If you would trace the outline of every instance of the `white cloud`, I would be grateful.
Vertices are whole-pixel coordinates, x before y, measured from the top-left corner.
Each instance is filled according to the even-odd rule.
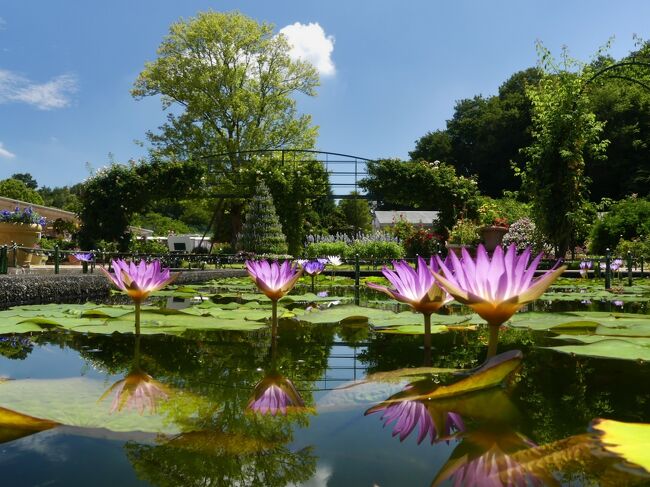
[[[309,62],[314,65],[321,75],[327,76],[335,74],[335,66],[331,56],[334,49],[334,37],[330,35],[326,35],[322,27],[317,23],[312,23],[304,24],[298,22],[281,28],[280,33],[285,35],[291,47],[290,56],[294,59],[300,59]]]
[[[16,155],[5,148],[4,147],[2,142],[0,142],[0,158],[12,159]]]
[[[77,91],[77,82],[75,76],[68,74],[60,75],[47,82],[41,84],[32,82],[28,79],[7,70],[0,69],[0,103],[13,102],[23,102],[42,110],[48,110],[65,107],[70,104],[70,95]]]
[[[0,18],[0,31],[4,30],[6,25],[6,21],[1,17]]]

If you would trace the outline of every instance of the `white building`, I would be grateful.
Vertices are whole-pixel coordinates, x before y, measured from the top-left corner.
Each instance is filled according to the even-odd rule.
[[[374,212],[374,216],[372,224],[373,231],[381,231],[386,230],[402,218],[413,225],[421,225],[427,228],[432,228],[435,221],[437,221],[439,217],[439,212],[437,211],[400,210],[382,211],[379,210]]]
[[[167,243],[169,251],[186,252],[191,252],[198,247],[202,247],[206,249],[206,252],[210,247],[210,242],[209,238],[202,239],[202,236],[197,234],[178,234],[180,235],[170,234],[167,238]]]

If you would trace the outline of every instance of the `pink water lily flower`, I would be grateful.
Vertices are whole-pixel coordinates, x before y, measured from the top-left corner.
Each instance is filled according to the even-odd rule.
[[[505,253],[501,247],[497,247],[491,258],[482,244],[478,246],[477,255],[475,261],[464,248],[462,261],[454,254],[450,253],[450,260],[447,265],[438,258],[439,265],[444,274],[434,271],[433,274],[443,287],[458,301],[469,306],[490,325],[490,334],[488,348],[488,359],[496,354],[498,337],[498,327],[509,319],[524,305],[540,297],[551,283],[565,271],[566,265],[548,271],[534,281],[534,275],[542,255],[541,253],[530,263],[531,252],[529,247],[521,255],[517,255],[516,247],[513,243]]]
[[[295,412],[306,410],[306,408],[303,400],[291,381],[277,373],[271,373],[262,379],[255,387],[252,397],[247,406],[248,409],[259,414],[276,416],[279,413],[286,416],[287,411]]]
[[[296,267],[292,266],[290,262],[286,261],[279,265],[277,261],[271,263],[265,259],[260,261],[245,261],[246,268],[249,275],[256,285],[267,297],[273,301],[277,301],[290,291],[301,276],[303,271]]]
[[[506,321],[525,304],[537,299],[547,288],[566,268],[565,266],[549,270],[540,277],[534,280],[534,275],[542,255],[540,254],[530,263],[531,250],[527,248],[521,255],[517,255],[516,247],[513,243],[505,253],[501,247],[497,247],[492,257],[489,256],[483,245],[479,245],[475,261],[464,248],[462,262],[452,252],[449,265],[437,258],[444,276],[439,272],[434,271],[434,276],[447,291],[458,301],[471,307],[490,325],[500,325]]]
[[[140,303],[152,293],[161,289],[176,279],[177,275],[172,275],[169,268],[161,268],[160,261],[155,260],[148,264],[144,259],[137,264],[120,259],[112,260],[112,266],[115,273],[110,273],[102,267],[101,269],[117,287],[129,295],[136,303]]]
[[[316,260],[312,260],[307,262],[303,264],[303,268],[305,273],[310,276],[315,276],[319,274],[324,270],[326,266],[327,260],[318,259]]]
[[[75,253],[71,255],[78,261],[81,262],[91,262],[93,258],[93,254],[91,253]]]
[[[428,266],[423,258],[418,257],[417,269],[413,269],[406,261],[393,261],[394,271],[384,267],[382,273],[392,283],[393,289],[370,282],[367,283],[368,287],[382,292],[394,299],[406,303],[416,311],[428,315],[436,312],[445,304],[453,299],[434,279],[432,272],[439,272],[439,266],[432,256]]]

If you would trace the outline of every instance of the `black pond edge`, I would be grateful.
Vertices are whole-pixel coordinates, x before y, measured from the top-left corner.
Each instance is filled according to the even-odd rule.
[[[100,273],[93,274],[38,274],[16,275],[0,275],[0,309],[21,305],[81,302],[103,299],[109,296],[112,286],[107,277]],[[247,275],[245,270],[233,269],[220,269],[216,270],[182,271],[175,281],[175,285],[199,283],[214,279],[230,277],[242,277]]]

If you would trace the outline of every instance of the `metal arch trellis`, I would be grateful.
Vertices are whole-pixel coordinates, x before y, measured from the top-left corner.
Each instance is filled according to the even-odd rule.
[[[230,153],[223,153],[207,155],[201,158],[208,167],[208,174],[215,176],[231,174],[236,171],[235,165],[241,162],[248,162],[256,156],[263,157],[268,161],[276,162],[285,166],[292,164],[293,171],[297,171],[297,163],[320,162],[324,167],[328,175],[328,183],[324,186],[322,195],[336,200],[345,199],[369,199],[368,194],[360,191],[359,180],[368,175],[367,165],[372,159],[347,154],[309,149],[258,149],[241,151]],[[250,189],[241,182],[234,182],[233,191],[210,193],[209,197],[222,200],[251,197],[245,192]],[[216,222],[219,212],[218,205],[213,214],[209,225],[202,237],[202,242]]]
[[[233,171],[232,165],[234,161],[248,162],[256,155],[262,157],[271,162],[276,162],[285,166],[292,164],[292,168],[295,172],[297,163],[314,162],[319,162],[324,165],[325,169],[329,176],[329,187],[323,190],[333,189],[330,198],[335,199],[360,198],[369,198],[366,194],[360,191],[359,180],[368,175],[367,168],[367,163],[374,160],[363,157],[340,153],[307,149],[259,149],[209,155],[202,157],[208,167],[209,174],[216,176],[225,175]],[[240,192],[211,194],[210,197],[223,198],[241,198],[244,193]],[[230,172],[221,168],[227,164],[231,164]],[[244,189],[242,183],[235,183],[240,189]],[[354,192],[356,196],[349,194]]]

